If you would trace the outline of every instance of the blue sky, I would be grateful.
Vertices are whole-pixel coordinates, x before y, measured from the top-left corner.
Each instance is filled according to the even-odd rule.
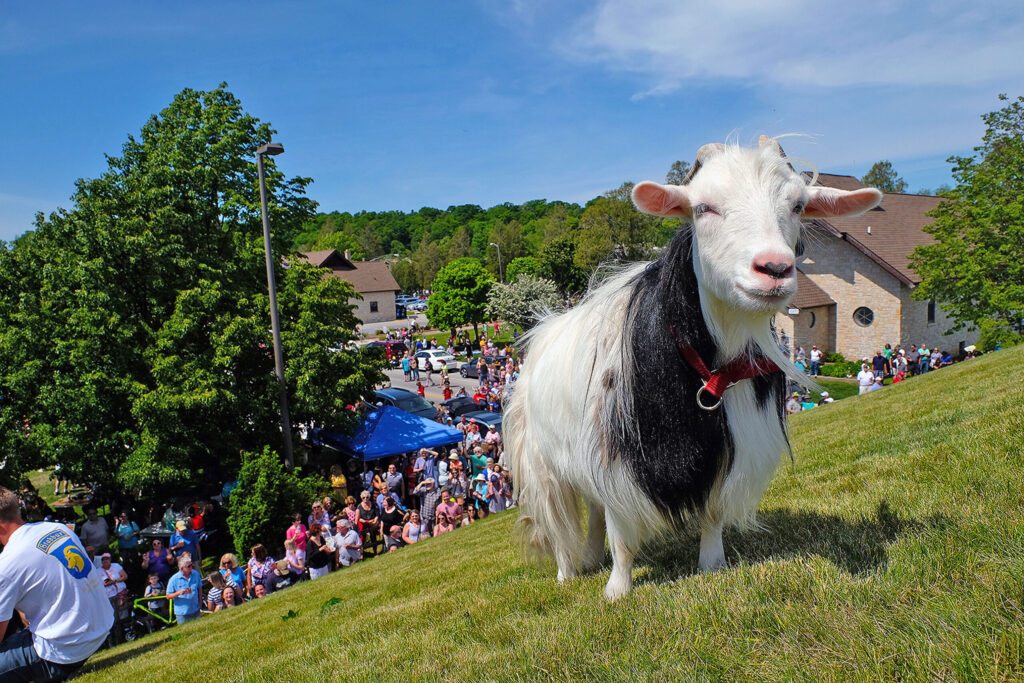
[[[979,115],[998,108],[997,94],[1024,95],[1024,10],[1020,2],[897,2],[825,3],[807,0],[720,0],[714,3],[642,0],[459,2],[406,2],[354,2],[4,3],[0,11],[0,79],[6,99],[0,117],[6,145],[0,161],[0,238],[8,240],[30,228],[34,214],[69,206],[75,178],[96,176],[105,169],[104,154],[119,154],[122,143],[184,88],[209,89],[225,80],[250,113],[275,126],[287,153],[276,161],[286,174],[313,177],[310,194],[325,210],[406,210],[471,203],[483,206],[541,198],[583,202],[628,180],[661,179],[674,159],[691,159],[703,143],[728,139],[750,144],[761,134],[805,133],[783,142],[788,154],[811,162],[821,171],[862,176],[875,160],[890,159],[914,190],[950,182],[948,155],[969,153],[984,131]]]

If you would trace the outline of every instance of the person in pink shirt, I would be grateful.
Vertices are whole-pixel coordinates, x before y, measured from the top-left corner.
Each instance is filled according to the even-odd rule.
[[[301,514],[296,513],[293,517],[293,522],[286,532],[286,540],[294,540],[299,557],[304,560],[305,556],[307,533],[307,529],[303,523]]]

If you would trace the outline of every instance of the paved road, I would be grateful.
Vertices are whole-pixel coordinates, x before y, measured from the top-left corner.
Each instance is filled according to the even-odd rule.
[[[440,403],[443,399],[441,384],[440,373],[434,372],[434,379],[436,383],[433,387],[426,383],[426,371],[421,371],[420,376],[425,388],[425,397],[435,403]],[[470,396],[478,386],[478,380],[474,378],[463,379],[459,374],[457,369],[449,372],[449,379],[452,387],[453,395],[457,393],[460,386],[465,386]],[[402,369],[385,371],[390,379],[393,387],[408,389],[416,392],[416,382],[405,382]]]

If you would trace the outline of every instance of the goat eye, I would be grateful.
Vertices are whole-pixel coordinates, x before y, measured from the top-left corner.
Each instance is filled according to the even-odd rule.
[[[797,202],[793,208],[793,214],[801,214],[805,208],[805,204],[802,202]]]
[[[719,215],[717,211],[705,203],[700,203],[693,207],[694,218],[698,218],[706,214]]]

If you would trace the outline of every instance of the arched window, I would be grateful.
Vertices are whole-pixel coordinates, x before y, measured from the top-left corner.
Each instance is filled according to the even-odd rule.
[[[816,316],[814,312],[810,312],[810,318],[808,328],[813,328],[816,322]]]
[[[853,313],[853,318],[856,324],[865,327],[869,326],[872,324],[874,317],[873,311],[869,308],[861,306],[857,308]]]

